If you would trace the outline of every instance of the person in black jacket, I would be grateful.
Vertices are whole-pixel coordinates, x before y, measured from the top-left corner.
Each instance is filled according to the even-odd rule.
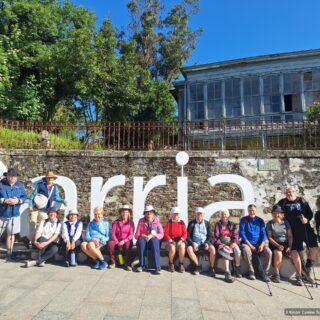
[[[316,202],[317,211],[315,215],[316,230],[318,238],[319,243],[320,241],[320,196],[318,196]]]
[[[196,252],[200,250],[204,250],[208,252],[209,256],[210,266],[209,272],[209,276],[215,277],[214,263],[215,261],[215,249],[213,245],[213,233],[210,226],[209,222],[203,218],[204,212],[204,208],[199,207],[195,209],[195,219],[189,222],[187,230],[188,235],[187,242],[187,252],[191,261],[194,266],[193,274],[198,275],[201,271],[201,267],[197,257]]]
[[[291,256],[296,268],[298,272],[297,277],[297,282],[301,276],[302,266],[300,254],[303,250],[303,243],[306,243],[308,249],[308,258],[305,266],[306,268],[306,273],[309,279],[314,262],[317,256],[318,250],[317,238],[310,224],[313,217],[313,213],[307,201],[302,197],[297,197],[295,189],[291,186],[290,186],[285,189],[285,194],[286,198],[282,199],[278,202],[284,212],[284,217],[289,223],[291,227],[293,236],[293,240]]]

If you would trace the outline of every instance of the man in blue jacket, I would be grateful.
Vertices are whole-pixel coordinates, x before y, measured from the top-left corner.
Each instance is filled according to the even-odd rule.
[[[268,282],[270,281],[268,274],[270,267],[272,257],[272,253],[267,244],[267,239],[265,226],[264,222],[261,218],[256,216],[257,209],[255,204],[249,204],[248,209],[249,215],[241,218],[239,228],[239,236],[241,237],[243,253],[244,258],[248,264],[249,268],[249,280],[256,280],[255,276],[252,260],[253,255],[258,260],[260,255],[263,259],[263,270],[260,270],[262,279]]]
[[[30,219],[29,231],[30,229],[29,238],[30,241],[34,241],[34,237],[36,229],[40,222],[41,221],[48,218],[48,214],[49,209],[53,207],[53,202],[67,204],[60,196],[59,187],[53,182],[58,178],[52,170],[48,170],[44,178],[37,182],[33,191],[30,197],[29,205]],[[37,197],[40,195],[45,196],[41,199],[46,199],[45,204],[37,203]],[[54,205],[56,208],[57,209],[56,205]]]
[[[8,251],[7,256],[9,258],[11,258],[15,237],[15,233],[16,234],[20,232],[20,212],[19,212],[21,204],[24,203],[27,198],[24,186],[21,182],[18,181],[18,177],[19,175],[16,169],[10,168],[8,172],[4,173],[5,178],[2,179],[0,183],[0,238],[6,228],[7,232],[6,246]]]

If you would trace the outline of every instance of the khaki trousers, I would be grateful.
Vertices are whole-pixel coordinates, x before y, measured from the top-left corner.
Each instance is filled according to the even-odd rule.
[[[34,240],[36,230],[38,226],[43,219],[47,219],[48,217],[47,213],[43,211],[37,210],[33,210],[30,214],[29,233],[29,240],[33,242]]]

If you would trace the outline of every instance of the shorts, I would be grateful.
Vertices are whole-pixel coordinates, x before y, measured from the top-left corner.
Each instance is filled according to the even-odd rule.
[[[281,243],[282,242],[277,242],[278,244],[283,246],[284,248],[283,252],[284,251],[288,248],[288,244],[287,242]],[[272,252],[275,250],[279,250],[279,249],[270,243],[269,242],[269,247]]]
[[[7,234],[16,234],[20,233],[20,216],[16,217],[10,218],[0,218],[0,238],[5,230],[7,230]]]
[[[166,245],[166,249],[168,252],[172,244],[173,245],[174,245],[177,250],[178,248],[178,246],[176,242],[171,242],[167,241]],[[181,241],[185,244],[186,244],[185,241]]]
[[[306,229],[306,231],[304,234],[300,235],[294,235],[293,239],[292,250],[299,251],[303,251],[303,242],[306,243],[307,247],[311,248],[314,247],[318,247],[317,238],[315,234],[312,229]]]

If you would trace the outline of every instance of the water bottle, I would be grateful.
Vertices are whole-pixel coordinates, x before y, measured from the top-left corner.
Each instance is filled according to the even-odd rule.
[[[121,266],[124,265],[124,259],[122,253],[119,253],[118,255],[118,259],[119,263]]]
[[[75,252],[71,252],[70,259],[70,264],[74,266],[75,264],[76,266],[76,257]]]

